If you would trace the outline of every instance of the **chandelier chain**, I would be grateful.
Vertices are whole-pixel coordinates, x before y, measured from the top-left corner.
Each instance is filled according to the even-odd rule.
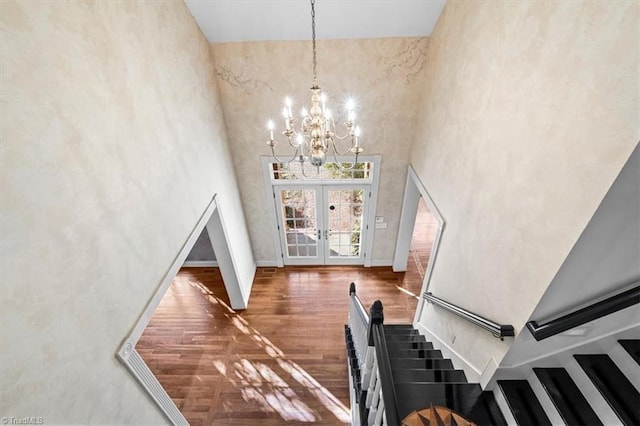
[[[353,100],[348,100],[346,104],[347,117],[343,124],[346,129],[345,135],[338,135],[334,119],[326,105],[326,95],[322,93],[317,81],[317,48],[316,43],[315,0],[310,0],[311,5],[313,70],[313,83],[311,89],[311,106],[309,110],[303,108],[301,112],[302,118],[299,130],[295,125],[296,121],[292,113],[292,101],[286,97],[283,111],[286,129],[281,133],[287,138],[289,145],[296,150],[290,160],[283,161],[275,155],[274,123],[270,120],[267,125],[269,132],[269,137],[267,144],[271,149],[273,157],[280,163],[289,163],[297,160],[301,163],[303,174],[307,175],[303,164],[307,161],[318,170],[325,163],[327,156],[332,154],[337,164],[340,169],[353,169],[358,161],[358,156],[363,150],[359,144],[360,128],[355,125],[355,113]],[[349,152],[355,155],[355,161],[348,166],[344,166],[345,163],[339,162],[337,156],[348,155]],[[346,139],[351,139],[350,148],[344,153],[339,150],[336,143]]]
[[[313,71],[314,85],[318,84],[317,83],[317,71],[316,48],[316,41],[315,18],[315,0],[311,0],[311,6],[312,28],[312,35],[313,57]]]

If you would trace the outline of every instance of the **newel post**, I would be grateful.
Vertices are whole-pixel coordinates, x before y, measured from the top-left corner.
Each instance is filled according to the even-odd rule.
[[[373,336],[372,329],[374,325],[382,325],[384,321],[383,306],[381,300],[376,300],[373,304],[370,309],[370,320],[368,334],[368,346],[374,346]]]
[[[356,294],[356,287],[354,282],[353,281],[350,285],[349,290],[349,295],[351,296]]]

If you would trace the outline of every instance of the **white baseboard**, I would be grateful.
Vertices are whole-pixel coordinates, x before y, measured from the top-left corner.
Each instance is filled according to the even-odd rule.
[[[136,350],[131,342],[126,341],[116,355],[123,363],[134,377],[138,380],[139,384],[143,387],[173,425],[189,425],[189,423],[166,392],[153,373]]]
[[[182,266],[183,267],[218,267],[218,262],[216,261],[185,261]]]
[[[474,365],[429,330],[419,323],[413,325],[418,329],[418,331],[425,336],[426,340],[432,342],[435,349],[441,350],[443,357],[451,359],[456,369],[463,369],[469,383],[480,383],[483,376],[483,371]]]
[[[272,260],[259,260],[257,261],[256,262],[256,267],[278,267],[277,262],[278,261]]]

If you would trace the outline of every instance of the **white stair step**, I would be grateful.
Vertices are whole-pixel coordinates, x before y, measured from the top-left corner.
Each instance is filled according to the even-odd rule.
[[[564,367],[583,394],[585,398],[596,414],[605,425],[616,425],[620,424],[620,420],[593,383],[575,359],[572,356]]]
[[[640,366],[620,344],[615,344],[610,351],[608,355],[614,362],[635,388],[640,392]]]
[[[565,426],[565,423],[542,384],[533,370],[527,380],[530,385],[551,423],[555,426]]]
[[[510,426],[518,426],[516,421],[500,388],[500,386],[495,386],[493,391],[495,400],[503,415],[507,424]]]

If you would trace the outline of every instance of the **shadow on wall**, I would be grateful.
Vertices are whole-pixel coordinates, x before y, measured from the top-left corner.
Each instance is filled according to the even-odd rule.
[[[197,240],[195,244],[186,258],[185,262],[216,262],[216,257],[206,227],[202,231]]]

